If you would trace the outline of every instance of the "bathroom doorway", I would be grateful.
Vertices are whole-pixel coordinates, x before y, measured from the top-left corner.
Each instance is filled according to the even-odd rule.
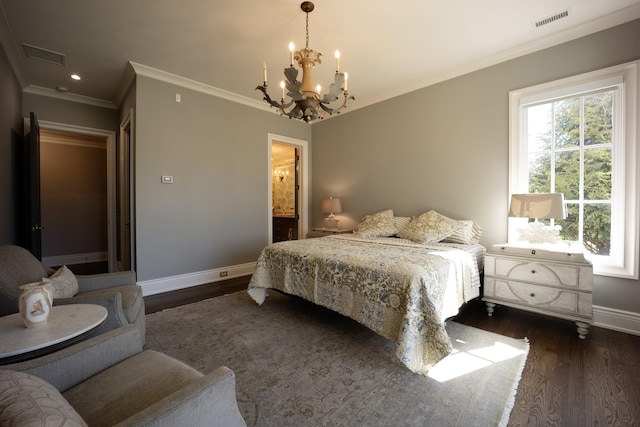
[[[306,235],[308,221],[306,217],[306,206],[308,187],[307,156],[307,142],[274,135],[269,135],[270,175],[269,197],[270,207],[270,242],[299,239]]]

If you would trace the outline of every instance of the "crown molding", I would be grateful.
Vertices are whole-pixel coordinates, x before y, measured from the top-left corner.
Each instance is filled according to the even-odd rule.
[[[266,103],[240,95],[197,81],[131,61],[129,62],[134,70],[136,75],[147,77],[199,92],[221,98],[265,111],[274,112]]]
[[[32,85],[30,85],[23,89],[23,93],[33,94],[43,96],[59,99],[67,101],[81,103],[108,109],[118,110],[118,107],[113,102],[66,92],[61,92],[56,90]]]

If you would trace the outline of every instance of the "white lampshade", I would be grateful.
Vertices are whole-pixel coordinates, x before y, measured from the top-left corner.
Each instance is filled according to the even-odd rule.
[[[329,199],[324,199],[321,204],[321,209],[323,213],[331,213],[329,214],[337,213],[341,213],[342,211],[341,202],[339,198],[334,198],[330,197]]]
[[[564,219],[566,215],[563,193],[529,193],[527,194],[513,194],[511,198],[509,217],[522,217],[540,219]]]

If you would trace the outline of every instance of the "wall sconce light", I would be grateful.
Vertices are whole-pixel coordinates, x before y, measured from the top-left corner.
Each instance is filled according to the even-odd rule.
[[[273,175],[278,177],[280,182],[282,183],[287,175],[289,175],[289,171],[275,170],[273,173]]]
[[[559,237],[559,233],[561,229],[560,225],[547,226],[537,220],[540,219],[564,219],[566,215],[563,193],[532,193],[528,194],[513,194],[511,198],[509,217],[534,218],[534,222],[529,222],[526,227],[518,229],[520,233],[519,240],[526,241],[530,243],[556,243]]]
[[[334,213],[341,213],[342,209],[341,202],[339,198],[330,197],[329,199],[324,199],[321,204],[321,211],[324,213],[330,213],[325,220],[326,227],[333,229],[338,229],[338,221],[339,220],[335,219]]]

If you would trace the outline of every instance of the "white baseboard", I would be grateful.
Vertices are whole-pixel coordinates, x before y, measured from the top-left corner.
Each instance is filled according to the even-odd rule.
[[[629,312],[600,306],[593,306],[593,325],[599,327],[635,335],[640,335],[640,313]]]
[[[71,254],[52,256],[42,258],[42,263],[48,267],[66,265],[71,265],[107,261],[108,259],[108,251],[96,252],[87,253]]]
[[[162,278],[137,282],[142,287],[144,296],[154,295],[160,293],[183,289],[200,285],[222,281],[252,274],[255,268],[256,262],[243,264],[209,270]]]

